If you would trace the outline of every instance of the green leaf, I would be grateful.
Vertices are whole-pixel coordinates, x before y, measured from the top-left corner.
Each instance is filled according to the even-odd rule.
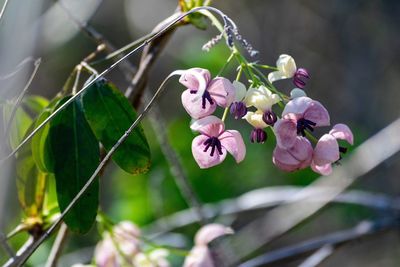
[[[103,80],[92,85],[82,96],[82,102],[85,116],[88,122],[97,138],[103,145],[108,152],[131,125],[137,117],[136,113],[129,102],[115,86]],[[142,128],[139,124],[126,140],[119,147],[112,156],[113,161],[121,168],[127,172],[133,174],[145,173],[149,169],[150,163],[150,149]]]
[[[38,131],[33,137],[31,142],[32,154],[34,159],[37,166],[41,171],[46,173],[53,172],[52,167],[53,165],[51,151],[49,147],[49,143],[48,134],[50,126],[50,123],[48,123]],[[51,102],[39,115],[35,123],[35,128],[37,128],[44,120],[48,118],[53,111],[54,107],[56,106],[60,99],[61,98],[54,98]]]
[[[41,213],[43,205],[45,190],[46,186],[47,174],[40,171],[36,166],[32,156],[31,150],[29,145],[23,147],[20,151],[17,156],[16,162],[16,166],[18,198],[22,208],[25,214],[28,218],[37,217],[35,218],[41,217]]]
[[[18,107],[16,111],[13,119],[11,123],[9,133],[9,137],[10,146],[13,150],[18,146],[23,139],[28,129],[32,123],[32,119],[22,108]],[[3,115],[4,127],[7,127],[9,119],[10,119],[13,107],[15,104],[11,102],[7,102],[3,107]]]
[[[64,211],[82,188],[95,170],[99,163],[99,144],[84,117],[79,99],[75,100],[55,116],[51,122],[48,135],[51,152],[53,156],[53,169],[55,178],[58,203],[61,211]],[[71,230],[80,233],[86,233],[91,227],[95,220],[98,208],[99,194],[99,181],[96,179],[86,192],[66,216],[64,220]],[[57,106],[61,105],[70,98],[66,97],[59,102]]]
[[[44,108],[48,106],[49,105],[49,101],[45,98],[41,96],[33,95],[32,95],[24,98],[22,102],[23,102],[24,106],[25,106],[34,113],[36,114],[40,114]]]

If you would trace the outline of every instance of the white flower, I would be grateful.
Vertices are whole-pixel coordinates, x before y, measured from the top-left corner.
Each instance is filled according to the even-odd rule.
[[[294,60],[291,56],[285,54],[281,54],[283,55],[280,55],[276,63],[278,70],[270,73],[269,72],[268,79],[271,83],[282,79],[292,78],[294,75],[297,69],[296,64]]]
[[[247,122],[257,129],[262,129],[268,127],[268,125],[264,122],[263,117],[264,112],[260,110],[255,111],[257,112],[247,112],[247,113],[243,118],[247,120]]]
[[[280,101],[280,97],[276,94],[273,94],[270,90],[263,86],[261,86],[257,88],[250,88],[247,92],[244,102],[245,102],[247,107],[253,106],[260,110],[265,111],[271,110],[272,105],[276,104]]]

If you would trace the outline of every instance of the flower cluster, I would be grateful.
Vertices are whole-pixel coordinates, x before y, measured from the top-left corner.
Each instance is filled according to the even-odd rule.
[[[182,94],[182,104],[194,121],[191,125],[191,129],[200,133],[192,142],[192,152],[194,157],[200,168],[208,168],[221,163],[225,158],[228,151],[232,155],[238,163],[243,160],[245,156],[246,150],[243,140],[239,132],[235,130],[225,130],[224,122],[218,118],[212,115],[218,106],[225,108],[229,107],[235,98],[235,89],[231,82],[227,79],[220,77],[212,79],[208,70],[195,68],[187,70],[183,73],[179,81],[188,88]]]
[[[276,62],[276,68],[268,67],[275,70],[269,73],[264,83],[257,76],[251,80],[249,88],[239,81],[231,82],[227,79],[222,77],[211,78],[210,72],[204,69],[194,68],[184,71],[180,78],[180,82],[187,88],[182,94],[182,103],[184,108],[193,119],[191,129],[200,133],[192,142],[192,153],[200,168],[209,168],[222,162],[229,152],[239,164],[244,158],[247,151],[240,133],[235,130],[225,130],[224,120],[225,114],[221,120],[213,115],[218,106],[230,112],[234,119],[245,119],[253,128],[250,134],[250,142],[255,143],[263,143],[267,141],[267,128],[276,136],[276,148],[274,149],[272,161],[280,169],[289,172],[306,168],[310,166],[314,172],[324,175],[329,175],[332,171],[332,164],[341,159],[341,153],[345,153],[347,149],[339,145],[338,140],[346,140],[349,144],[353,144],[353,135],[349,127],[344,124],[337,124],[327,133],[318,140],[313,136],[314,128],[319,127],[325,127],[330,125],[330,116],[325,107],[319,102],[308,97],[304,90],[306,82],[311,77],[306,69],[297,67],[293,58],[288,55],[281,55]],[[289,97],[279,91],[271,84],[282,79],[291,79],[296,87],[291,92]],[[273,106],[278,103],[281,110],[280,116]]]
[[[129,221],[123,221],[113,227],[111,232],[105,232],[101,241],[97,244],[94,255],[96,266],[101,267],[135,266],[158,267],[169,267],[170,265],[166,258],[169,254],[167,250],[163,249],[156,249],[147,253],[142,249],[140,241],[140,231],[138,227]]]

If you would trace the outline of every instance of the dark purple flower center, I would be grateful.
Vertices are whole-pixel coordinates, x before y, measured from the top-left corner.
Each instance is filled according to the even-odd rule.
[[[267,139],[267,134],[264,130],[259,128],[256,128],[252,130],[250,137],[250,141],[253,143],[264,143]]]
[[[315,126],[316,126],[316,123],[310,120],[309,120],[302,118],[297,121],[297,134],[300,135],[300,134],[304,137],[306,135],[305,130],[313,131]]]
[[[273,111],[269,110],[264,113],[262,118],[263,120],[267,125],[274,126],[275,122],[277,121],[277,117],[275,113]]]
[[[309,74],[307,70],[303,68],[298,68],[300,69],[297,69],[293,77],[293,82],[295,86],[302,89],[304,88],[306,84],[305,79],[310,79],[310,78]]]
[[[206,90],[205,90],[202,96],[202,108],[205,109],[206,107],[206,102],[207,100],[210,104],[211,105],[215,104],[214,103],[213,99],[211,97],[210,93]],[[195,94],[198,92],[195,90],[191,90],[190,92],[191,94]]]
[[[210,147],[211,149],[210,156],[214,156],[215,151],[216,149],[221,156],[223,154],[222,150],[222,146],[220,140],[216,137],[209,137],[203,144],[205,145],[204,152],[207,152]]]
[[[342,158],[342,154],[345,154],[347,152],[347,148],[345,147],[339,146],[339,154],[340,152],[339,157],[339,158],[336,162],[332,163],[336,165],[341,165],[340,162],[340,161]]]
[[[235,119],[239,119],[246,115],[247,111],[247,108],[245,104],[241,101],[237,102],[233,102],[230,107],[230,113],[233,115]]]

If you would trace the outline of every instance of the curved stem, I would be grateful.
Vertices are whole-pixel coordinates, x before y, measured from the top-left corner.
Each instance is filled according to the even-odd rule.
[[[10,117],[7,123],[5,130],[5,135],[4,135],[7,141],[8,140],[12,123],[16,114],[18,108],[23,98],[27,92],[34,78],[35,77],[41,63],[41,59],[39,57],[34,63],[34,69],[28,81],[23,89],[19,95],[15,103],[11,112]]]

